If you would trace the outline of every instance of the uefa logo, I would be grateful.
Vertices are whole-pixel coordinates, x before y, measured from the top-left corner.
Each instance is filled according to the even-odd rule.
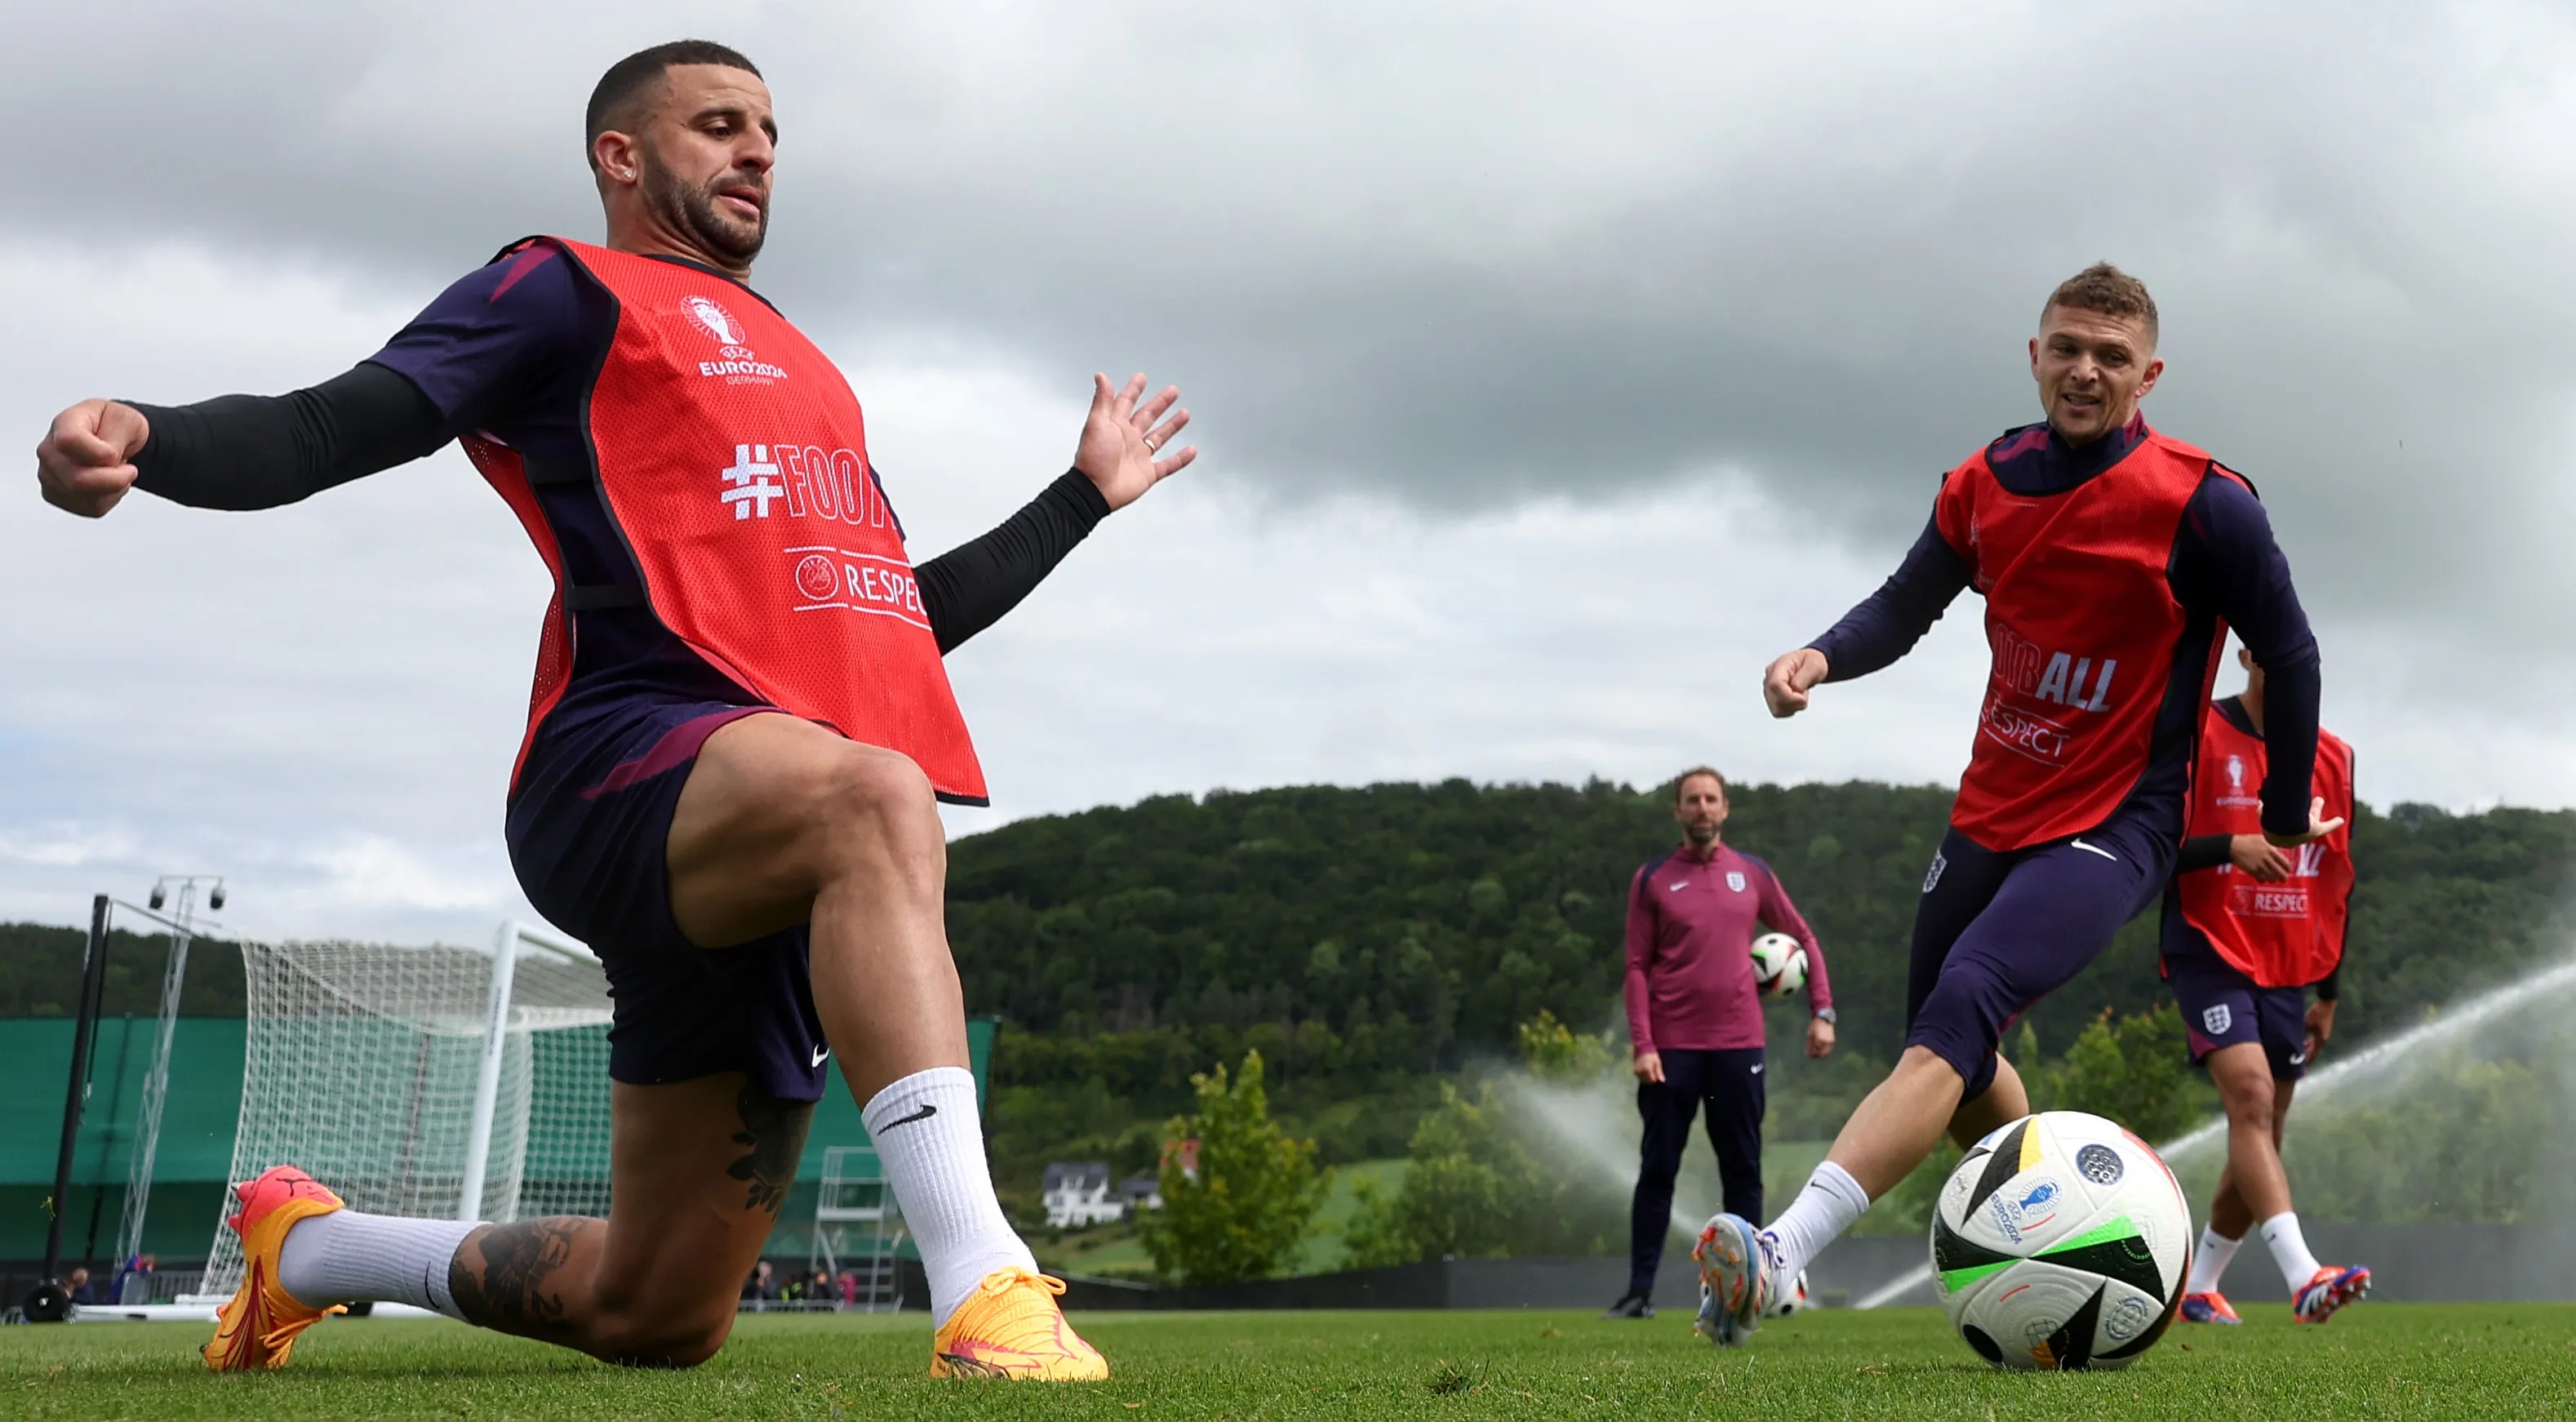
[[[820,554],[809,554],[795,566],[794,578],[798,591],[810,599],[818,602],[832,598],[839,589],[839,572],[832,560]]]

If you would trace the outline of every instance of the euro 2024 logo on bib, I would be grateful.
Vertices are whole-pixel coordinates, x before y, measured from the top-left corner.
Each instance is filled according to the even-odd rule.
[[[2224,768],[2229,784],[2227,792],[2218,797],[2217,802],[2221,807],[2239,807],[2259,804],[2259,798],[2245,794],[2245,783],[2248,773],[2248,768],[2241,755],[2229,754]]]
[[[718,343],[718,360],[697,362],[700,376],[710,378],[722,377],[730,384],[771,384],[786,378],[787,371],[776,364],[759,360],[747,344],[747,330],[727,308],[704,295],[689,295],[680,304],[689,321]]]
[[[683,309],[693,322],[725,348],[721,353],[729,359],[747,353],[740,350],[747,340],[742,328],[729,311],[710,298],[694,294],[683,301]]]

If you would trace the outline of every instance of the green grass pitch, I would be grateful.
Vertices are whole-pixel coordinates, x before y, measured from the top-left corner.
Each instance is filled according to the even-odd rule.
[[[933,1381],[924,1376],[929,1331],[918,1316],[749,1316],[718,1359],[690,1373],[629,1372],[440,1321],[331,1320],[304,1336],[291,1368],[276,1374],[210,1376],[195,1359],[204,1326],[107,1324],[0,1329],[0,1417],[86,1422],[341,1418],[581,1419],[1067,1417],[1133,1422],[1143,1419],[1594,1417],[1798,1422],[1802,1419],[2065,1418],[2576,1418],[2576,1306],[2367,1304],[2320,1328],[2296,1329],[2274,1305],[2240,1329],[2180,1328],[2126,1372],[2058,1375],[2002,1374],[1984,1367],[1930,1310],[1818,1313],[1767,1326],[1748,1349],[1723,1355],[1689,1335],[1684,1318],[1617,1324],[1569,1313],[1288,1313],[1087,1315],[1075,1321],[1110,1357],[1118,1375],[1105,1385],[1046,1386]]]

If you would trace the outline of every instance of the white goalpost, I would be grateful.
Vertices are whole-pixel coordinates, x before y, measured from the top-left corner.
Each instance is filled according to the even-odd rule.
[[[361,1211],[423,1218],[504,1221],[541,1215],[607,1213],[609,1140],[608,997],[602,966],[586,948],[534,925],[502,923],[490,953],[455,947],[409,948],[335,941],[270,944],[243,942],[248,1004],[243,1095],[230,1178],[244,1181],[277,1164],[299,1165]],[[219,1302],[238,1287],[244,1269],[239,1239],[218,1221],[201,1292],[182,1302]]]

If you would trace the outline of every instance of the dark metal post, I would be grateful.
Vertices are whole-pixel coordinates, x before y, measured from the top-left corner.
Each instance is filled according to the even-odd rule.
[[[85,1103],[91,1041],[101,1004],[110,907],[109,895],[95,896],[75,1028],[43,1266],[43,1281],[28,1302],[27,1315],[34,1320],[49,1312],[56,1320],[63,1316],[60,1303],[40,1309],[48,1292],[65,1304],[68,1300],[59,1282],[64,1209],[70,1189],[76,1141]]]

